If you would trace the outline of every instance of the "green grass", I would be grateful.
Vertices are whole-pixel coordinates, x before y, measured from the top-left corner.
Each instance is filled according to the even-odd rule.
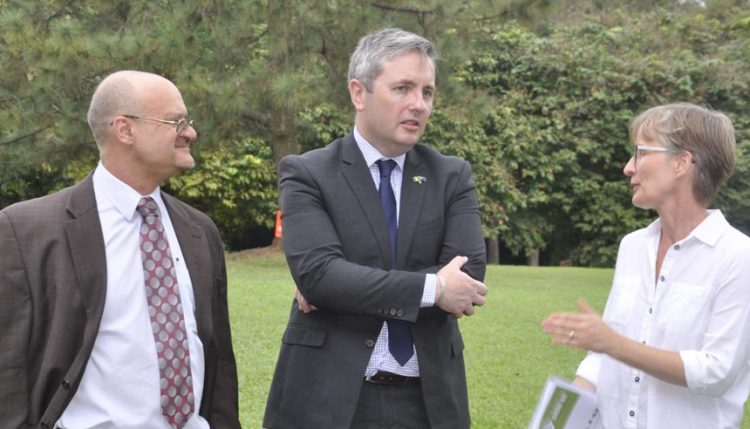
[[[490,289],[487,302],[474,316],[461,318],[460,323],[466,347],[464,353],[466,365],[473,427],[479,429],[526,428],[544,382],[551,373],[571,379],[584,351],[553,346],[541,331],[540,322],[552,311],[574,310],[576,299],[582,296],[599,311],[603,308],[610,286],[613,270],[607,269],[557,267],[489,266],[485,281]],[[234,347],[238,365],[240,393],[240,417],[244,428],[260,428],[281,337],[287,320],[294,285],[283,257],[280,253],[243,252],[227,256],[229,283],[229,301]],[[750,428],[750,419],[746,408],[743,428]]]

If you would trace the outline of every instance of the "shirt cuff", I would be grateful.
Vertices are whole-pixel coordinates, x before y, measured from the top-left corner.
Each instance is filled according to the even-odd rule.
[[[706,379],[705,374],[709,373],[704,366],[705,358],[701,357],[702,353],[705,357],[705,354],[699,351],[693,350],[684,350],[678,352],[683,362],[685,378],[688,389],[693,392],[703,394],[707,393],[707,388],[706,383],[701,381]]]
[[[422,297],[420,305],[421,309],[422,308],[430,307],[435,305],[436,286],[437,278],[437,274],[426,274]]]
[[[598,353],[591,352],[581,361],[575,375],[585,379],[597,387],[599,373],[601,365],[602,355]]]

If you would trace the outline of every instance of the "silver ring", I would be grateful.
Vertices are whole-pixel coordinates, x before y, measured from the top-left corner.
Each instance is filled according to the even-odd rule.
[[[571,341],[572,341],[574,337],[575,333],[575,330],[571,330],[568,336],[570,342]]]

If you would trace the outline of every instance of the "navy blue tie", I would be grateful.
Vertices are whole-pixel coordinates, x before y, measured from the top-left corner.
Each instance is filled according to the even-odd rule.
[[[395,160],[381,160],[377,161],[380,172],[380,186],[379,191],[381,202],[386,220],[388,225],[392,259],[392,268],[396,269],[397,212],[395,196],[391,184],[391,174],[396,165]],[[389,319],[387,322],[388,326],[389,342],[388,346],[390,352],[401,366],[405,365],[413,354],[413,343],[407,322],[400,320],[393,320]]]

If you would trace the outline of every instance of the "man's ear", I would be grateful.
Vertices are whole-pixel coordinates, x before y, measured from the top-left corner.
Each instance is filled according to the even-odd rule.
[[[367,92],[367,89],[364,84],[356,79],[349,80],[348,89],[350,94],[351,100],[357,112],[364,110],[364,98]]]
[[[131,122],[126,118],[122,116],[118,116],[113,119],[112,124],[112,130],[115,140],[122,143],[127,144],[131,144],[134,140],[133,130],[131,126]]]

